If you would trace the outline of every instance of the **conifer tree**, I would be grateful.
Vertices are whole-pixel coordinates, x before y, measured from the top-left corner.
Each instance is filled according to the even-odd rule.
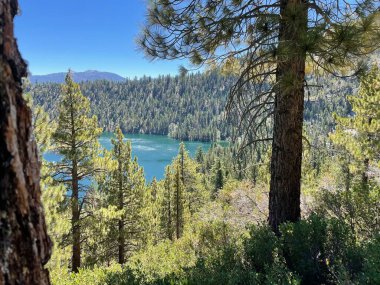
[[[145,197],[146,193],[145,180],[143,169],[138,165],[137,158],[132,159],[132,146],[130,141],[124,141],[124,135],[119,127],[116,132],[116,139],[112,139],[112,143],[113,147],[111,151],[112,158],[115,163],[114,169],[111,171],[109,179],[104,184],[104,190],[107,194],[107,205],[116,207],[118,213],[118,217],[115,222],[110,224],[110,236],[108,240],[109,248],[109,252],[113,252],[112,248],[117,248],[117,259],[120,264],[125,263],[128,256],[132,251],[140,248],[142,244],[144,231],[143,208],[146,202]]]
[[[184,224],[184,184],[183,182],[184,178],[183,171],[184,173],[183,162],[183,156],[180,156],[175,165],[173,185],[174,191],[173,195],[174,199],[174,209],[175,217],[174,215],[175,233],[177,240],[182,236]]]
[[[221,1],[209,0],[156,0],[149,7],[146,26],[139,40],[140,47],[152,58],[175,59],[188,58],[194,66],[208,65],[219,66],[236,74],[238,78],[230,93],[230,102],[228,106],[230,114],[239,114],[244,133],[242,140],[248,144],[268,140],[272,141],[271,176],[269,202],[269,223],[274,231],[278,233],[279,224],[288,221],[298,221],[301,215],[300,204],[303,118],[306,75],[307,71],[318,73],[325,72],[341,76],[347,69],[361,70],[360,56],[376,50],[380,40],[379,25],[375,18],[380,2],[373,0],[360,0],[348,2],[343,0],[321,0],[317,1],[295,0],[225,0]],[[272,121],[267,121],[268,117],[273,119],[273,131],[266,135],[266,128]],[[182,68],[183,74],[187,70]]]
[[[173,240],[174,236],[173,215],[173,202],[172,204],[173,196],[172,190],[173,180],[173,176],[172,171],[170,166],[167,166],[165,169],[164,181],[161,205],[161,212],[160,210],[161,218],[160,216],[161,224],[161,228],[163,229],[164,235],[168,240]]]
[[[214,167],[214,188],[215,193],[216,193],[223,188],[224,182],[224,176],[222,167],[220,159],[218,159],[215,164]]]
[[[40,157],[42,157],[42,154],[47,151],[51,148],[51,139],[52,135],[56,128],[56,122],[51,119],[49,113],[45,111],[43,107],[35,104],[32,97],[30,93],[25,93],[24,97],[32,111],[32,126],[34,131],[34,135],[37,145],[39,152]],[[28,84],[23,83],[25,89]]]
[[[368,73],[362,76],[358,93],[353,96],[349,96],[348,99],[352,106],[353,116],[349,117],[342,117],[335,115],[337,124],[335,132],[330,136],[334,143],[344,148],[359,165],[362,173],[362,183],[364,188],[368,187],[368,171],[371,163],[378,163],[380,160],[380,72],[378,67],[374,66]]]
[[[202,164],[204,160],[204,155],[203,150],[201,146],[200,145],[197,149],[195,156],[195,158],[197,162],[197,163]]]
[[[204,186],[203,174],[197,172],[199,165],[190,158],[184,143],[181,143],[179,149],[177,157],[173,161],[166,169],[162,192],[161,209],[161,225],[165,231],[165,236],[171,240],[175,238],[178,239],[182,237],[184,226],[193,214],[199,210],[202,205],[206,202],[209,196]]]
[[[159,183],[155,177],[154,177],[148,188],[146,200],[144,207],[145,209],[145,219],[147,223],[147,235],[148,243],[155,245],[162,237],[161,233],[160,220],[160,210],[162,198],[162,190],[161,183]]]
[[[56,131],[53,133],[52,140],[56,150],[63,158],[55,164],[55,180],[65,184],[71,197],[69,203],[71,210],[71,233],[72,255],[71,266],[73,272],[77,272],[81,264],[81,217],[87,188],[85,180],[90,178],[97,170],[94,164],[94,159],[98,154],[98,144],[97,140],[102,131],[98,126],[96,116],[90,117],[90,103],[88,99],[82,95],[79,85],[73,81],[71,72],[69,71],[65,79],[65,83],[62,87],[62,95],[59,104],[59,113]]]

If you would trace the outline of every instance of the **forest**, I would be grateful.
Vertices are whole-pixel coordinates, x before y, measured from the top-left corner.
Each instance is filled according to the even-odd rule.
[[[349,282],[356,284],[378,284],[379,278],[380,183],[379,179],[380,115],[380,69],[374,66],[362,79],[354,95],[348,95],[344,115],[328,114],[331,118],[308,123],[305,127],[306,146],[303,153],[301,210],[305,219],[296,224],[288,223],[280,227],[281,237],[276,236],[266,225],[271,151],[269,144],[249,148],[240,154],[238,144],[223,146],[215,144],[206,153],[199,148],[194,158],[190,157],[184,145],[180,145],[177,155],[166,169],[164,179],[147,183],[137,157],[132,156],[133,144],[125,140],[121,128],[116,129],[110,152],[102,149],[97,140],[102,132],[97,119],[90,108],[90,100],[82,94],[80,85],[73,81],[69,72],[63,86],[55,120],[26,93],[34,113],[34,127],[38,148],[43,152],[53,148],[63,156],[62,162],[54,163],[43,162],[41,182],[48,230],[54,242],[53,255],[48,264],[53,284],[320,284],[339,284]],[[325,135],[333,121],[334,130]],[[91,176],[91,184],[84,181]]]
[[[136,41],[139,48],[148,59],[189,60],[189,66],[181,66],[179,76],[142,77],[119,82],[101,80],[76,83],[69,68],[63,84],[28,82],[27,64],[21,56],[13,31],[13,18],[19,13],[18,0],[0,0],[0,285],[74,285],[78,284],[111,285],[220,285],[281,284],[285,285],[350,284],[380,284],[380,5],[376,0],[335,1],[281,0],[154,0],[147,4],[144,24]],[[163,135],[180,141],[177,154],[166,168],[162,179],[146,180],[144,170],[134,152],[134,143],[125,137],[132,133]],[[189,140],[211,142],[209,150],[199,149],[191,156],[184,143]],[[103,148],[99,140],[103,132],[113,132],[110,149]],[[50,162],[44,155],[51,152],[60,158]]]
[[[137,133],[165,135],[182,140],[213,141],[224,140],[231,140],[239,134],[236,125],[236,119],[226,113],[225,108],[229,92],[235,79],[231,76],[226,76],[217,71],[212,71],[205,73],[198,73],[183,77],[161,76],[157,78],[145,77],[124,82],[102,81],[92,81],[80,82],[81,91],[90,101],[92,115],[97,115],[99,126],[105,131],[113,132],[118,125],[124,133]],[[344,80],[339,80],[330,76],[325,78],[315,79],[319,85],[313,88],[312,95],[308,97],[305,106],[305,121],[315,124],[325,127],[326,135],[333,127],[332,113],[348,114],[350,110],[345,96],[354,92],[358,85],[357,80],[349,78]],[[24,90],[32,96],[36,104],[43,107],[49,114],[51,118],[55,118],[58,112],[56,101],[61,96],[61,85],[56,83],[47,83],[29,84],[26,80]]]

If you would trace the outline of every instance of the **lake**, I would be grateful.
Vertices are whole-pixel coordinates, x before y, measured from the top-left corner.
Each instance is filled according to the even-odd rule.
[[[144,169],[146,179],[150,182],[155,177],[158,179],[162,179],[164,175],[165,167],[170,164],[173,158],[177,155],[180,141],[165,136],[140,134],[125,134],[125,139],[132,141],[132,155],[138,157],[138,162]],[[206,152],[209,148],[211,143],[191,141],[192,142],[185,142],[186,148],[191,156],[194,157],[196,151],[199,146]],[[105,148],[109,150],[112,146],[111,142],[112,134],[108,133],[104,133],[99,139],[100,144]],[[54,153],[45,153],[44,158],[49,161],[57,161],[60,157]]]

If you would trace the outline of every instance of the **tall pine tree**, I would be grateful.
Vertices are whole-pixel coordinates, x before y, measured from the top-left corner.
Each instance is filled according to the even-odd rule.
[[[108,241],[109,247],[109,254],[112,254],[113,248],[117,248],[117,259],[120,264],[125,263],[128,256],[135,250],[140,248],[145,240],[144,208],[148,198],[146,188],[143,170],[138,164],[137,159],[132,159],[132,147],[130,141],[124,142],[124,136],[120,128],[118,128],[116,134],[116,139],[112,139],[112,143],[113,147],[111,151],[111,155],[115,165],[109,176],[108,180],[103,186],[107,196],[107,205],[116,207],[118,214],[118,218],[110,223],[110,236]]]
[[[97,170],[94,164],[94,159],[98,154],[98,138],[102,131],[98,126],[96,116],[90,116],[90,103],[88,99],[82,95],[79,85],[73,81],[71,72],[69,71],[65,79],[65,83],[62,87],[63,94],[62,94],[59,105],[59,115],[57,128],[52,137],[52,140],[57,152],[62,156],[61,160],[55,164],[56,171],[54,176],[56,180],[65,184],[71,196],[69,203],[71,210],[71,235],[72,255],[71,266],[73,272],[77,272],[81,264],[81,215],[85,198],[88,180]]]

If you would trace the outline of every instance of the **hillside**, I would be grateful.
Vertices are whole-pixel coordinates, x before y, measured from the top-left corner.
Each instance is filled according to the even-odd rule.
[[[233,130],[230,123],[226,121],[225,110],[226,98],[235,79],[222,76],[216,73],[204,74],[190,74],[185,77],[161,76],[157,78],[145,77],[138,79],[127,79],[122,82],[114,82],[105,80],[84,82],[80,84],[83,94],[90,99],[92,112],[97,115],[100,125],[106,131],[114,131],[115,127],[120,125],[124,133],[138,133],[168,135],[176,139],[189,140],[214,141],[231,137]],[[311,88],[306,99],[304,117],[307,122],[313,123],[327,132],[333,127],[332,116],[333,111],[342,114],[349,112],[350,110],[345,98],[354,92],[357,84],[353,81],[329,78],[318,83],[324,88]],[[61,90],[60,84],[54,83],[47,83],[43,84],[34,84],[25,91],[30,92],[36,104],[41,105],[55,118],[57,110],[57,105]]]
[[[74,81],[78,82],[87,81],[103,80],[116,81],[123,81],[126,79],[115,73],[97,71],[95,70],[88,70],[83,72],[73,72],[73,77]],[[63,83],[67,72],[61,72],[59,73],[55,73],[44,75],[31,75],[29,78],[32,83]]]

